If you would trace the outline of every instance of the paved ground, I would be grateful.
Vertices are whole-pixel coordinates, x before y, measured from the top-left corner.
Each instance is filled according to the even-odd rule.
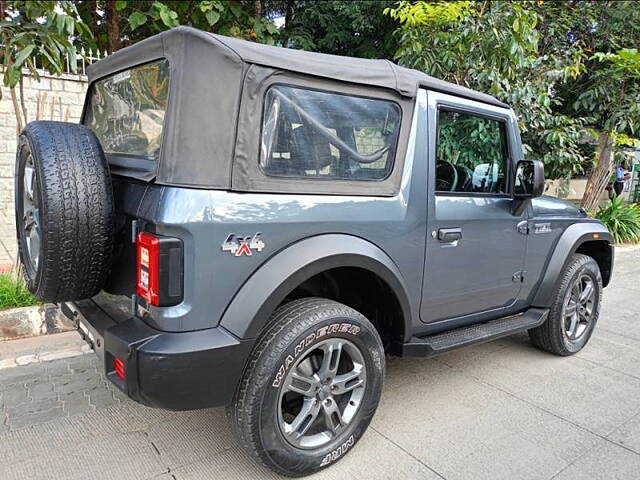
[[[15,222],[13,212],[6,212],[0,211],[0,273],[7,270],[15,263],[17,249],[15,235]]]
[[[619,251],[613,285],[605,291],[605,303],[600,323],[587,349],[573,358],[559,358],[534,350],[523,335],[429,359],[390,359],[382,403],[367,435],[341,463],[312,478],[425,479],[640,479],[640,249]],[[40,339],[0,344],[0,356],[23,356],[36,348],[35,364],[0,369],[0,479],[204,479],[277,478],[253,463],[234,442],[222,409],[177,413],[145,408],[124,398],[102,378],[95,356],[87,354],[45,362],[47,349],[63,347],[77,351],[81,344],[73,332]]]

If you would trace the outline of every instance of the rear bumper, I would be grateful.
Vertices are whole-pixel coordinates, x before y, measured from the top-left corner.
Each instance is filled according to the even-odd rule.
[[[149,406],[175,410],[186,410],[226,405],[231,401],[253,343],[249,340],[240,340],[221,327],[192,332],[172,333],[154,330],[136,316],[117,322],[91,300],[61,303],[62,312],[77,324],[80,333],[103,361],[106,376],[116,386],[134,400]],[[120,358],[125,364],[125,381],[121,380],[114,372],[114,358]]]

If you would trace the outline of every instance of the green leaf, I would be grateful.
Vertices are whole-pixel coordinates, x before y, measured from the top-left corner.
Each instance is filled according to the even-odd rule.
[[[119,0],[115,2],[115,6],[116,10],[120,11],[125,9],[127,5],[127,1],[125,0]]]
[[[17,53],[14,64],[15,68],[20,68],[28,57],[32,53],[36,46],[33,44],[26,46],[26,47]]]
[[[65,17],[65,23],[66,33],[69,35],[73,35],[75,31],[75,26],[76,22],[75,21],[72,17],[66,16]]]
[[[163,8],[160,8],[158,12],[162,21],[164,25],[170,28],[178,26],[179,22],[177,20],[178,16],[176,12],[167,7],[163,5]],[[160,2],[156,2],[157,5]]]
[[[66,52],[69,59],[69,65],[71,69],[72,73],[77,73],[77,61],[74,60],[77,58],[77,53],[75,47],[72,45],[68,45],[66,48]]]
[[[210,10],[206,12],[206,18],[209,24],[209,25],[213,25],[217,23],[220,18],[220,14],[218,11],[214,10]]]
[[[140,12],[134,12],[128,17],[129,24],[132,30],[134,30],[143,25],[147,22],[147,16],[144,14]]]
[[[5,71],[4,81],[5,85],[11,88],[15,87],[19,81],[21,74],[21,70],[17,69],[12,65]]]

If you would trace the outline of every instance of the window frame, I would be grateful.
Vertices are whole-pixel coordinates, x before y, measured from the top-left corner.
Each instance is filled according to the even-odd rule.
[[[505,156],[505,189],[508,192],[470,192],[440,191],[436,190],[434,173],[433,191],[435,196],[445,196],[466,197],[470,196],[479,197],[506,198],[512,198],[512,194],[511,175],[513,159],[510,146],[510,132],[508,126],[508,119],[498,114],[494,114],[487,112],[480,112],[467,108],[442,102],[438,102],[436,107],[435,118],[436,122],[435,129],[435,144],[434,167],[437,160],[437,155],[439,143],[440,119],[440,115],[441,111],[445,111],[498,121],[504,134],[503,141],[503,148]]]
[[[331,90],[310,86],[305,86],[289,82],[276,82],[268,85],[264,90],[262,95],[259,138],[260,145],[262,144],[267,106],[267,96],[272,88],[281,86],[295,89],[304,90],[346,97],[352,97],[391,103],[397,108],[399,115],[397,131],[393,147],[395,147],[388,152],[392,155],[391,162],[384,177],[372,179],[364,178],[329,177],[315,176],[296,176],[278,175],[270,173],[262,166],[261,149],[259,147],[259,154],[257,160],[258,168],[263,175],[275,179],[282,179],[304,181],[338,182],[342,183],[347,182],[352,182],[372,184],[383,182],[389,179],[392,175],[396,167],[400,144],[403,121],[403,109],[398,101],[391,99],[350,93],[337,90]]]
[[[231,171],[231,190],[236,191],[258,193],[273,193],[315,195],[327,195],[379,197],[392,197],[398,195],[401,189],[405,167],[408,163],[409,143],[414,118],[417,111],[416,97],[404,96],[390,89],[357,84],[252,64],[245,73],[242,88],[243,93],[239,106],[237,125],[242,125],[242,129],[237,127]],[[323,180],[311,177],[307,178],[275,177],[265,175],[258,165],[259,150],[261,141],[262,117],[265,90],[275,83],[285,84],[300,88],[308,88],[374,99],[391,100],[401,107],[401,121],[398,141],[391,173],[386,179],[378,181]]]

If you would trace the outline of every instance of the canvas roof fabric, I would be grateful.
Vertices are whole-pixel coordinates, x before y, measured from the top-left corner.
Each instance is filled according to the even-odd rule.
[[[403,96],[415,97],[418,87],[430,89],[502,107],[509,107],[491,95],[486,94],[429,76],[419,71],[399,66],[388,60],[380,59],[367,59],[318,53],[288,48],[276,47],[210,33],[184,26],[174,28],[119,51],[92,65],[88,69],[89,81],[93,80],[131,66],[131,59],[162,55],[162,50],[177,42],[188,42],[190,38],[202,40],[210,44],[212,48],[225,49],[237,60],[250,64],[254,64],[354,83],[393,89]],[[185,47],[184,54],[189,56],[190,50]]]
[[[412,103],[421,87],[502,107],[509,107],[491,96],[430,77],[418,71],[400,67],[387,60],[374,60],[330,55],[264,45],[204,32],[190,27],[177,27],[144,40],[121,50],[89,66],[87,70],[90,84],[99,79],[142,64],[163,59],[169,60],[170,89],[163,127],[162,143],[158,160],[146,162],[127,158],[110,158],[110,165],[112,173],[162,184],[200,188],[242,189],[253,188],[255,179],[238,176],[254,160],[253,149],[259,140],[261,101],[254,98],[259,90],[257,83],[273,72],[281,72],[283,78],[295,77],[300,82],[327,89],[342,86],[360,96],[394,95],[404,107],[403,131],[408,131]],[[391,179],[380,183],[377,190],[391,195],[399,183],[399,174],[396,167]],[[324,183],[311,188],[309,192],[334,192]],[[364,187],[354,184],[349,192],[372,191],[373,187]],[[403,152],[401,147],[395,158],[398,166],[403,160],[396,158]],[[290,190],[300,189],[293,181]],[[314,186],[313,181],[306,180],[305,185]],[[276,188],[287,182],[278,182]]]

